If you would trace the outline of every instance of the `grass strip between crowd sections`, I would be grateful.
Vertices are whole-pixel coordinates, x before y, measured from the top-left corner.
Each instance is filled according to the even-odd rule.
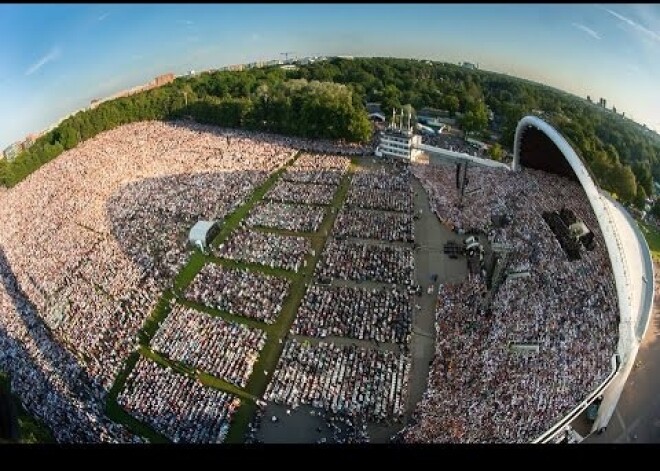
[[[171,366],[176,370],[182,370],[168,363],[163,357],[152,352],[148,347],[149,343],[164,320],[171,311],[171,300],[176,299],[172,290],[167,289],[157,303],[151,315],[146,321],[142,329],[138,332],[139,350],[131,354],[115,380],[106,399],[106,414],[111,420],[124,425],[131,431],[148,439],[153,443],[166,443],[171,441],[128,413],[117,403],[117,397],[123,388],[130,373],[139,359],[140,354],[157,362],[162,365]],[[297,159],[301,152],[299,151],[283,166],[275,172],[261,185],[255,189],[247,201],[224,219],[221,229],[211,245],[215,247],[220,245],[247,215],[252,208],[274,184],[285,170]],[[197,274],[207,262],[232,262],[207,256],[195,250],[186,264],[175,278],[173,285],[176,292],[183,293]],[[204,375],[202,380],[205,384],[230,392],[234,392],[221,387],[229,383],[222,384],[209,375]],[[235,262],[238,267],[246,265]],[[250,396],[242,391],[243,397]]]
[[[316,265],[320,258],[326,241],[331,232],[337,215],[347,195],[352,176],[353,168],[353,163],[344,176],[334,196],[330,210],[326,211],[323,222],[316,233],[319,237],[312,238],[311,243],[314,254],[308,254],[306,266],[300,271],[300,276],[293,281],[290,293],[285,302],[276,322],[267,328],[268,334],[267,341],[254,367],[253,372],[245,388],[250,394],[258,398],[262,398],[275,369],[284,346],[284,340],[292,325],[307,288],[313,277]],[[242,443],[251,419],[256,411],[256,403],[250,402],[241,405],[234,418],[226,440],[227,443]]]
[[[173,289],[165,291],[139,333],[139,349],[130,356],[124,368],[118,375],[110,391],[106,404],[106,414],[114,421],[123,424],[135,433],[147,438],[153,443],[170,442],[167,438],[133,417],[121,408],[117,402],[117,397],[140,356],[144,357],[180,373],[194,377],[207,386],[233,394],[241,398],[242,403],[233,420],[226,441],[228,443],[242,443],[250,421],[256,409],[255,401],[263,395],[284,347],[284,340],[293,322],[308,285],[312,280],[315,269],[339,211],[347,196],[353,172],[354,161],[344,176],[335,194],[329,210],[325,211],[323,222],[316,233],[302,233],[268,229],[263,231],[285,235],[309,237],[313,252],[306,256],[306,265],[297,273],[283,269],[225,259],[195,251],[191,255],[188,262],[174,279]],[[245,388],[240,388],[219,378],[196,370],[150,349],[149,344],[159,327],[171,311],[172,301],[187,307],[264,331],[268,337]],[[271,324],[235,315],[185,299],[182,295],[206,263],[213,263],[232,268],[244,269],[292,280],[291,290],[275,323]],[[263,197],[301,153],[300,152],[284,166],[272,175],[258,188],[246,202],[225,218],[221,230],[211,244],[212,249],[221,245],[233,231]]]

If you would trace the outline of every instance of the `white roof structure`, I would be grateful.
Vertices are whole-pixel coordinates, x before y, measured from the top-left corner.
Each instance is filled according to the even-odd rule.
[[[502,168],[510,171],[509,165],[499,162],[474,156],[461,152],[453,151],[446,149],[425,144],[420,143],[414,145],[414,149],[436,155],[444,160],[455,162],[469,162],[477,165],[494,168]]]
[[[200,220],[192,227],[190,231],[188,240],[190,244],[196,247],[200,245],[205,248],[207,247],[208,237],[208,232],[216,226],[217,222],[215,221],[208,221]]]
[[[604,237],[614,275],[620,319],[617,355],[612,359],[613,373],[576,408],[543,435],[537,438],[534,442],[546,442],[562,431],[566,424],[571,421],[599,396],[603,396],[597,419],[594,423],[592,431],[606,426],[613,413],[627,378],[633,365],[641,340],[648,325],[653,306],[653,289],[654,275],[650,252],[647,244],[637,225],[624,208],[604,192],[598,188],[588,170],[573,148],[559,132],[546,122],[535,116],[526,116],[518,123],[514,143],[514,157],[511,170],[520,170],[522,141],[525,131],[532,128],[544,134],[551,140],[561,153],[582,186],[594,211]],[[566,170],[565,162],[561,162],[563,166],[562,171]]]

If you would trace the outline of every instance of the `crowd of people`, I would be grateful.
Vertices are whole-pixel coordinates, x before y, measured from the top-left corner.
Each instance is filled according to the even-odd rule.
[[[124,387],[117,400],[120,406],[137,419],[149,425],[156,431],[176,443],[223,443],[235,412],[240,405],[240,399],[228,393],[204,386],[199,381],[165,368],[149,360],[140,358],[131,372]]]
[[[310,285],[301,303],[295,320],[291,328],[292,334],[324,338],[329,336],[346,337],[362,340],[374,340],[381,343],[392,342],[404,346],[408,345],[412,328],[412,304],[411,296],[406,290],[387,288],[370,289],[338,286],[330,286]]]
[[[392,168],[386,167],[382,167],[376,170],[371,168],[366,169],[362,168],[356,171],[352,179],[352,184],[357,187],[365,187],[375,189],[393,191],[401,191],[403,192],[410,191],[411,187],[410,179],[411,175],[409,166],[399,166]]]
[[[183,363],[187,366],[212,375],[241,387],[245,387],[266,340],[266,335],[264,331],[252,328],[176,304],[153,339],[151,345],[154,350],[163,354],[169,359]]]
[[[298,232],[316,232],[319,228],[323,220],[325,213],[325,208],[311,206],[272,202],[262,202],[253,209],[246,220],[247,226],[256,226],[280,229]]]
[[[329,205],[332,201],[337,188],[336,186],[330,185],[295,183],[280,180],[266,193],[265,198],[273,201],[291,203],[325,205]]]
[[[473,232],[486,233],[492,223],[492,216],[510,215],[509,207],[519,201],[523,201],[526,196],[531,196],[540,189],[535,187],[533,181],[528,189],[520,188],[519,179],[516,173],[497,168],[470,166],[468,170],[468,182],[464,191],[464,197],[461,205],[456,185],[456,165],[439,165],[413,164],[413,172],[428,194],[432,210],[443,224],[458,233]],[[516,190],[528,191],[531,193],[516,194]]]
[[[578,405],[612,372],[611,360],[616,351],[618,338],[617,298],[611,265],[598,222],[584,191],[579,183],[551,173],[529,169],[517,173],[481,168],[470,168],[470,183],[481,190],[467,192],[459,211],[455,186],[443,184],[454,179],[454,170],[451,166],[426,168],[420,165],[415,171],[430,194],[433,210],[456,228],[469,228],[487,234],[490,241],[511,246],[509,272],[526,271],[530,276],[506,278],[493,295],[492,303],[484,312],[483,305],[487,290],[484,280],[478,276],[457,284],[441,286],[438,294],[436,352],[429,376],[429,387],[415,414],[415,423],[404,432],[405,440],[413,442],[529,442],[542,434]],[[583,250],[580,260],[569,260],[542,214],[568,208],[594,233],[595,246],[592,251]],[[510,223],[504,226],[492,224],[492,215],[510,214]],[[508,348],[512,344],[538,345],[538,351],[521,352]]]
[[[299,148],[341,154],[339,145],[189,124],[146,122],[119,127],[78,145],[0,195],[0,369],[9,373],[12,388],[27,410],[46,422],[60,442],[137,442],[141,440],[104,416],[105,396],[129,354],[137,349],[137,332],[190,254],[186,248],[187,231],[198,219],[221,219],[239,207],[267,177],[290,161]],[[614,279],[598,222],[579,183],[528,168],[519,173],[470,166],[467,187],[461,202],[455,186],[455,166],[411,165],[428,194],[435,214],[455,231],[484,233],[490,241],[511,246],[511,270],[524,268],[531,276],[505,280],[494,295],[488,311],[481,310],[487,290],[484,280],[474,275],[463,283],[441,286],[437,311],[437,342],[427,391],[404,435],[408,441],[530,441],[551,426],[595,388],[610,372],[610,360],[616,349],[618,322]],[[308,404],[337,413],[379,420],[402,415],[410,360],[405,355],[326,344],[315,346],[289,340],[265,397],[291,405]],[[133,415],[177,442],[221,442],[238,400],[142,359],[131,373],[118,402]],[[263,332],[176,307],[153,340],[154,349],[173,359],[244,386],[265,339]],[[398,294],[311,286],[292,331],[311,336],[338,336],[400,342],[408,336],[410,302]],[[336,220],[335,235],[392,241],[405,239],[413,206],[409,175],[404,172],[358,172],[353,178],[345,208]],[[185,295],[206,305],[267,322],[274,320],[288,291],[288,282],[219,267],[202,271]],[[321,283],[334,278],[412,286],[414,269],[412,248],[329,239],[315,275]],[[285,175],[317,184],[280,181],[266,197],[279,202],[329,204],[350,161],[343,156],[303,155]],[[308,239],[261,233],[242,226],[217,250],[221,257],[298,271],[311,247]],[[541,214],[567,207],[595,234],[595,249],[569,262]],[[267,202],[249,217],[285,228],[319,224],[315,214]],[[538,344],[539,353],[512,352],[510,343]],[[355,207],[408,213],[399,215],[362,211]],[[512,221],[502,227],[492,222],[504,214]],[[345,154],[365,151],[352,146]]]
[[[291,339],[287,341],[275,371],[264,396],[265,400],[294,407],[305,404],[320,408],[335,414],[343,414],[353,417],[362,417],[369,421],[382,422],[390,422],[399,420],[404,412],[407,396],[410,361],[406,355],[372,349],[366,349],[354,346],[338,346],[331,343],[321,343],[316,345]]]
[[[391,246],[341,240],[336,240],[329,238],[322,256],[321,261],[317,264],[315,278],[324,284],[334,278],[357,281],[370,281],[411,286],[414,281],[414,254],[412,248]]]
[[[371,209],[412,213],[413,209],[413,195],[412,190],[408,191],[399,191],[376,189],[362,186],[358,186],[352,183],[347,196],[346,204],[351,207],[358,207],[367,209]]]
[[[89,377],[77,358],[72,355],[55,339],[34,305],[20,286],[13,268],[6,259],[2,244],[0,247],[0,370],[8,375],[12,393],[17,395],[23,407],[47,426],[57,442],[74,443],[105,442],[120,443],[142,443],[143,439],[130,433],[124,426],[112,422],[104,416],[104,398],[98,388],[93,387]]]
[[[322,153],[323,156],[330,154],[334,154],[338,157],[342,158],[347,161],[349,157],[358,156],[373,155],[376,144],[376,140],[366,144],[352,143],[341,140],[337,141],[333,141],[322,139],[314,139],[290,138],[296,148],[300,149],[309,153]]]
[[[299,167],[291,166],[282,176],[283,180],[296,183],[315,184],[320,184],[332,186],[338,186],[341,180],[342,175],[339,171],[331,169],[315,169],[303,167]]]
[[[228,239],[215,249],[215,253],[220,257],[238,261],[268,266],[272,268],[280,268],[297,272],[304,266],[306,254],[312,252],[310,240],[304,237],[285,236],[260,232],[244,228],[239,228],[231,234]]]
[[[63,442],[140,441],[121,426],[104,419],[104,399],[126,358],[137,347],[136,336],[164,290],[172,284],[172,277],[187,259],[186,239],[191,225],[199,219],[221,219],[238,207],[268,176],[291,160],[299,149],[339,153],[346,145],[218,128],[190,123],[141,122],[115,128],[84,142],[43,166],[16,186],[0,193],[0,247],[6,260],[0,262],[2,273],[16,280],[12,288],[0,287],[0,369],[8,373],[15,391],[28,411],[43,420],[53,431],[56,439]],[[350,146],[348,153],[361,152]]]
[[[412,215],[403,213],[378,211],[347,207],[345,206],[340,212],[336,218],[333,232],[334,237],[349,237],[370,239],[374,239],[391,242],[414,242],[414,223]]]
[[[345,173],[350,165],[350,159],[344,156],[313,153],[306,152],[302,155],[293,163],[292,168],[298,170],[304,170],[317,171],[321,170],[338,172],[341,176]]]
[[[206,264],[186,290],[185,297],[190,300],[214,309],[272,324],[280,313],[284,301],[289,293],[291,282],[286,279],[267,275],[257,272],[241,269],[233,269],[214,264]]]

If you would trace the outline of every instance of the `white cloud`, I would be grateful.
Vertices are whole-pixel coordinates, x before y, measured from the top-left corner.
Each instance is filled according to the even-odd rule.
[[[102,21],[109,16],[109,14],[111,13],[107,12],[98,17],[98,20],[99,22]]]
[[[182,24],[184,24],[190,26],[194,24],[194,22],[190,20],[177,20],[177,23]]]
[[[624,23],[630,26],[635,30],[647,36],[656,41],[660,42],[660,34],[657,33],[636,22],[631,19],[620,14],[610,9],[604,9],[610,14],[618,19]]]
[[[601,39],[601,37],[597,32],[590,28],[584,25],[577,23],[572,23],[572,26],[577,27],[575,28],[579,29],[592,37],[599,40]]]
[[[45,65],[57,59],[61,56],[61,50],[57,47],[53,47],[51,51],[29,67],[24,74],[27,76],[31,75],[36,72],[40,69]]]
[[[257,33],[252,33],[251,37],[252,41],[256,41],[260,39],[260,35]]]

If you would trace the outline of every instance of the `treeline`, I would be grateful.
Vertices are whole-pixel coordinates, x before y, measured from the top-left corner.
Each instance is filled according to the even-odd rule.
[[[330,60],[301,68],[293,74],[300,79],[334,81],[348,85],[365,102],[379,102],[386,116],[390,116],[393,108],[399,109],[408,104],[417,109],[425,107],[448,110],[451,116],[460,111],[464,116],[459,122],[464,129],[473,132],[496,130],[501,136],[499,143],[512,150],[516,125],[523,116],[540,112],[568,138],[590,168],[602,187],[616,194],[622,201],[642,206],[644,199],[654,193],[653,179],[660,181],[660,143],[655,135],[649,133],[637,124],[575,96],[534,82],[496,73],[468,69],[452,64],[417,60],[382,58],[359,58],[352,60]],[[485,106],[495,113],[495,121],[489,124],[485,117]]]
[[[189,117],[204,123],[269,131],[297,136],[365,141],[370,138],[371,131],[364,107],[365,102],[379,102],[386,115],[407,105],[416,110],[426,107],[448,110],[451,115],[461,112],[460,126],[474,134],[496,132],[502,145],[511,150],[516,126],[523,115],[540,112],[568,138],[589,166],[601,186],[614,193],[623,201],[641,206],[644,198],[654,193],[653,179],[660,181],[660,141],[635,123],[570,94],[529,81],[501,74],[469,69],[450,64],[416,60],[383,58],[334,59],[302,66],[292,71],[273,68],[233,72],[203,73],[197,76],[181,78],[164,87],[102,104],[96,109],[79,113],[63,122],[10,164],[0,162],[0,183],[12,186],[40,166],[78,143],[103,131],[126,123],[148,119],[167,119]],[[488,122],[487,108],[495,112],[495,121]]]
[[[242,72],[224,72],[206,73],[196,77],[180,78],[165,86],[130,96],[103,103],[94,109],[80,112],[66,119],[53,130],[38,139],[27,151],[23,152],[12,162],[0,161],[0,184],[11,188],[37,169],[63,152],[104,131],[129,123],[140,121],[191,118],[198,122],[222,126],[266,131],[301,137],[339,139],[354,142],[367,142],[371,137],[372,129],[363,105],[354,96],[350,88],[340,84],[293,79],[289,80],[282,69],[257,70]]]

